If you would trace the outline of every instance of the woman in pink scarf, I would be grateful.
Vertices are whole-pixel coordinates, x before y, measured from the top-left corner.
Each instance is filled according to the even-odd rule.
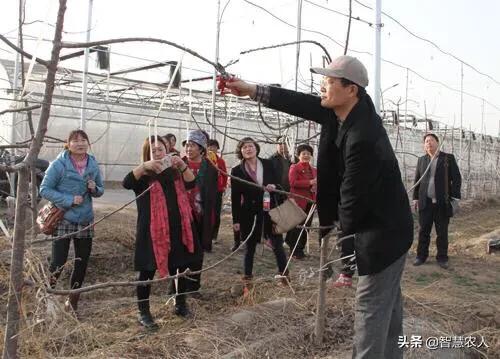
[[[136,201],[138,210],[135,257],[135,270],[139,271],[139,280],[152,280],[157,269],[161,277],[175,274],[193,266],[201,258],[201,247],[193,226],[193,217],[186,190],[194,186],[194,175],[180,157],[173,155],[167,155],[169,146],[163,138],[153,136],[145,140],[142,149],[142,158],[143,162],[126,176],[123,181],[123,187],[134,190],[136,196],[142,193],[151,186],[150,191]],[[139,322],[148,329],[156,329],[157,326],[152,317],[149,303],[150,285],[137,286],[137,292],[139,312]],[[175,306],[175,314],[184,317],[189,315],[186,300],[187,279],[181,278],[177,282]],[[153,160],[150,157],[150,143],[152,143]]]

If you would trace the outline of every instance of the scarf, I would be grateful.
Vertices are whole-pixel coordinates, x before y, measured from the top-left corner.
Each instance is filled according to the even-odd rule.
[[[76,159],[72,156],[71,155],[69,156],[72,163],[77,172],[78,172],[82,177],[84,173],[87,166],[88,160],[88,155],[86,154],[81,161]]]
[[[257,157],[257,164],[256,169],[254,172],[251,168],[247,161],[244,162],[244,168],[247,173],[252,179],[256,184],[262,185],[263,183],[263,166],[261,161]]]
[[[150,233],[157,267],[161,278],[168,276],[168,259],[171,247],[170,244],[169,218],[166,199],[161,185],[158,180],[153,180],[150,192]],[[180,178],[174,178],[174,182],[181,221],[182,233],[182,242],[187,249],[189,253],[194,253],[194,243],[191,225],[192,217],[191,209],[182,179]]]

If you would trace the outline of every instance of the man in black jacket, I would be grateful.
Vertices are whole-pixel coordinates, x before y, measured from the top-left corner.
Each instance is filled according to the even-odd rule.
[[[286,142],[284,136],[279,136],[277,139],[277,149],[275,153],[269,157],[272,162],[275,169],[278,177],[280,181],[279,182],[283,190],[288,192],[290,191],[289,176],[289,171],[291,164],[290,156]]]
[[[310,70],[325,76],[321,88],[321,98],[280,88],[250,84],[237,80],[227,85],[233,94],[247,95],[271,108],[314,121],[322,125],[318,158],[318,210],[321,224],[332,224],[337,217],[344,235],[353,235],[359,277],[356,295],[355,331],[353,358],[402,358],[402,350],[397,343],[402,331],[402,306],[400,282],[407,252],[413,242],[413,222],[408,198],[402,182],[398,163],[386,132],[370,98],[364,89],[368,84],[367,70],[357,59],[349,56],[341,56],[324,68],[315,68]]]
[[[430,235],[433,223],[434,223],[437,235],[436,241],[437,253],[436,259],[439,266],[444,269],[448,269],[448,232],[449,218],[453,215],[450,202],[452,200],[458,201],[461,197],[461,175],[454,156],[438,150],[439,139],[434,133],[429,133],[424,136],[424,147],[426,154],[418,159],[415,177],[415,186],[413,194],[413,204],[419,215],[419,234],[417,252],[417,256],[413,264],[418,267],[426,262],[429,253]]]

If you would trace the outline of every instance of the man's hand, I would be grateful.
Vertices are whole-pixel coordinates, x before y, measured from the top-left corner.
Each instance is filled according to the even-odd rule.
[[[418,210],[418,200],[413,200],[413,206],[412,206],[415,212],[419,211]]]
[[[227,89],[229,89],[231,94],[238,96],[248,96],[252,98],[255,97],[256,91],[256,85],[247,83],[239,79],[234,79],[234,80],[226,82],[225,85]]]

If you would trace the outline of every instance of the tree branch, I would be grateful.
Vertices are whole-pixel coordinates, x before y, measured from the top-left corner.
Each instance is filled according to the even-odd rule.
[[[60,44],[64,48],[85,48],[97,46],[101,45],[105,45],[117,43],[132,42],[149,42],[165,44],[177,48],[186,52],[208,63],[214,67],[218,71],[223,75],[227,75],[225,68],[219,63],[215,63],[206,58],[194,51],[186,47],[182,46],[170,41],[156,38],[134,37],[129,38],[123,38],[103,40],[99,41],[76,43],[70,43],[64,42]]]
[[[14,113],[27,111],[31,111],[37,109],[41,107],[41,105],[31,105],[33,106],[29,106],[20,108],[3,110],[4,111],[0,111],[0,115],[2,115],[8,113]]]
[[[17,46],[10,41],[4,36],[0,34],[0,39],[10,47],[19,53],[23,56],[29,59],[33,59],[33,56]],[[47,67],[49,66],[49,62],[45,60],[38,58],[34,60],[38,63]]]
[[[246,54],[253,52],[270,49],[287,46],[291,45],[295,45],[301,43],[309,43],[314,44],[320,47],[324,52],[329,62],[333,61],[332,60],[330,55],[324,46],[320,43],[316,41],[310,40],[302,40],[300,41],[296,41],[284,43],[273,45],[257,48],[247,50],[240,52],[241,55]]]
[[[237,249],[215,263],[198,271],[192,271],[188,268],[183,272],[172,276],[168,276],[161,278],[143,281],[129,281],[111,282],[101,283],[71,290],[57,290],[50,288],[46,288],[47,292],[52,294],[63,295],[74,293],[79,293],[112,287],[132,286],[145,285],[156,283],[179,278],[202,273],[212,269],[218,266],[231,257],[243,247],[253,235],[256,226],[257,218],[255,214],[252,228],[246,239],[239,245]]]

